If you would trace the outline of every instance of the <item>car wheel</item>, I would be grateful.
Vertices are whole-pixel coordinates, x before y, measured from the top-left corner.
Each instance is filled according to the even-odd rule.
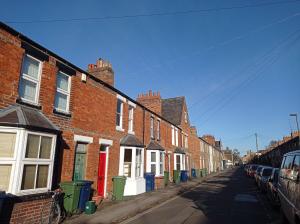
[[[280,210],[280,222],[278,223],[283,224],[289,224],[288,220],[285,215],[281,207]]]

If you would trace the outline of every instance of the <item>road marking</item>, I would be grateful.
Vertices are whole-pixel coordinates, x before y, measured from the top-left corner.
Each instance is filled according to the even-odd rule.
[[[257,203],[258,201],[254,195],[246,194],[237,194],[234,199],[235,201],[242,202],[250,202]]]

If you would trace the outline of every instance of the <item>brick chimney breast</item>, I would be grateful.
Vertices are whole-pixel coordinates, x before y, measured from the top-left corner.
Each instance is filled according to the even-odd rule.
[[[158,92],[152,92],[152,90],[149,90],[149,92],[145,94],[138,94],[137,101],[138,102],[142,104],[144,106],[156,113],[160,115],[161,115],[161,110],[162,105],[160,93]]]
[[[92,75],[101,80],[107,83],[112,86],[114,86],[114,72],[112,68],[112,66],[109,62],[104,60],[101,58],[99,58],[96,62],[96,64],[89,64],[88,67],[88,72]]]

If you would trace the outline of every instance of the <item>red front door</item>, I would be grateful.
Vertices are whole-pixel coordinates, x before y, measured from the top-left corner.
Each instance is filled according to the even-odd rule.
[[[100,196],[104,196],[105,177],[106,169],[106,153],[102,152],[101,152],[99,156],[99,160],[98,173],[98,195]]]

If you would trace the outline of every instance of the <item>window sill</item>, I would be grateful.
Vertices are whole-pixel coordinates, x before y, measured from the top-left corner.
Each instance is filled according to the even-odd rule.
[[[130,131],[129,129],[128,133],[134,135],[135,135],[135,132],[134,131]]]
[[[16,101],[16,103],[31,107],[36,109],[41,110],[42,108],[42,106],[38,104],[27,102],[29,101],[25,101],[20,98],[19,97]]]
[[[124,129],[122,127],[118,126],[116,126],[116,130],[119,131],[124,132]]]
[[[55,109],[53,109],[53,113],[59,115],[67,117],[71,118],[69,117],[71,117],[71,113],[67,112],[65,112]]]
[[[48,191],[37,191],[39,192],[32,191],[29,193],[23,194],[25,193],[20,193],[15,195],[15,196],[17,199],[18,200],[23,201],[21,202],[31,201],[44,199],[51,198],[52,194],[52,193],[47,190]]]

